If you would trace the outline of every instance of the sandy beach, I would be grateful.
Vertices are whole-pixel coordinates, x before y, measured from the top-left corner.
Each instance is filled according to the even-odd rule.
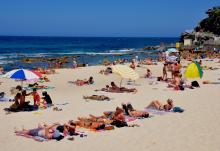
[[[138,90],[137,94],[97,92],[93,90],[101,88],[113,81],[120,83],[120,77],[114,74],[106,76],[98,73],[105,66],[92,66],[75,69],[60,69],[56,70],[57,74],[48,75],[51,82],[46,83],[46,85],[56,87],[48,91],[52,98],[54,105],[62,109],[62,111],[53,111],[52,108],[30,112],[22,112],[7,114],[3,109],[10,106],[11,102],[0,102],[0,120],[2,121],[0,127],[1,131],[0,140],[1,151],[10,151],[14,150],[21,151],[30,150],[34,151],[41,150],[68,150],[72,149],[80,151],[87,151],[92,150],[101,151],[122,150],[120,151],[133,150],[143,151],[147,150],[154,151],[168,151],[172,150],[185,151],[190,151],[194,150],[207,151],[207,150],[216,151],[220,150],[220,105],[219,101],[220,95],[219,90],[220,84],[202,84],[203,79],[217,82],[219,77],[219,70],[204,70],[204,75],[202,79],[197,79],[202,87],[193,89],[185,89],[185,91],[174,91],[173,89],[167,88],[167,84],[159,82],[151,85],[148,82],[157,80],[140,78],[136,81],[135,85],[127,85],[127,79],[123,80],[123,86],[130,87],[134,87]],[[154,115],[150,118],[133,121],[141,127],[135,127],[115,128],[114,130],[101,132],[95,132],[80,128],[78,130],[86,133],[88,137],[82,137],[76,136],[74,141],[70,141],[65,138],[58,142],[54,140],[45,142],[39,142],[19,136],[15,136],[14,132],[14,128],[32,128],[36,127],[38,123],[44,122],[49,123],[58,122],[62,123],[71,119],[77,119],[77,117],[85,117],[90,114],[101,115],[103,111],[112,111],[123,102],[131,102],[136,109],[142,110],[153,100],[159,100],[164,103],[168,98],[172,98],[175,105],[186,110],[182,113],[168,113],[164,115]],[[162,76],[162,62],[157,65],[152,65],[140,67],[135,70],[143,77],[147,67],[151,70],[154,76]],[[4,82],[0,86],[0,92],[5,91],[8,97],[10,88],[20,84],[11,79],[0,78],[0,82]],[[88,78],[90,76],[94,76],[95,84],[87,86],[76,86],[67,82],[72,80]],[[102,94],[110,97],[112,101],[84,101],[83,95]],[[219,67],[219,64],[214,61],[203,61],[205,66]],[[183,61],[182,64],[187,66],[187,62]],[[30,96],[27,100],[33,100]],[[65,103],[67,105],[56,105]]]

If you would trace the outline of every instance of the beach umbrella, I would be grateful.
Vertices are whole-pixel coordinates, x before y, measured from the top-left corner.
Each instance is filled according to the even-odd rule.
[[[199,63],[197,62],[193,62],[189,64],[186,69],[184,75],[186,78],[202,78],[203,74],[203,72],[201,67]]]
[[[175,48],[170,48],[165,52],[171,53],[175,53],[180,52]]]
[[[32,71],[24,69],[14,69],[14,70],[7,72],[3,77],[17,80],[21,80],[22,81],[21,85],[23,85],[23,81],[30,80],[36,80],[40,78],[41,76],[39,73],[37,74]]]
[[[174,56],[169,56],[166,58],[167,60],[172,62],[177,60],[178,57],[177,57],[173,55]]]
[[[129,67],[125,65],[116,65],[112,67],[112,72],[121,76],[121,80],[120,85],[121,88],[122,80],[123,79],[137,80],[139,78],[139,74]]]

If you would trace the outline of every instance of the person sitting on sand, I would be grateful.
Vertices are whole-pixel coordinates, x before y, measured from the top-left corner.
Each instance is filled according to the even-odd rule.
[[[146,72],[145,78],[151,78],[152,77],[152,73],[150,69],[147,69],[147,74]]]
[[[91,96],[83,96],[84,99],[96,100],[101,101],[107,100],[108,102],[110,99],[110,98],[106,96],[102,95],[93,95]]]
[[[15,130],[15,133],[21,135],[21,134],[26,135],[28,135],[36,137],[36,136],[39,137],[47,139],[53,139],[60,140],[64,138],[61,134],[56,128],[59,124],[55,124],[48,126],[45,125],[43,126],[39,124],[38,123],[38,128],[28,130],[23,128],[23,129],[19,131],[20,130]]]
[[[4,68],[1,66],[0,67],[0,75],[3,74],[5,74]]]
[[[180,79],[179,75],[178,75],[174,77],[168,85],[168,87],[172,87],[176,90],[179,90],[180,82],[181,79]]]
[[[42,96],[42,98],[47,104],[47,106],[51,106],[52,104],[52,100],[49,94],[45,91],[43,92],[42,93],[43,98]]]
[[[130,69],[131,67],[134,71],[135,69],[135,63],[133,59],[130,66]]]
[[[112,68],[110,67],[108,67],[104,70],[100,70],[99,74],[100,73],[101,74],[108,75],[112,73]]]
[[[154,108],[158,110],[162,110],[169,111],[174,107],[173,102],[173,100],[172,99],[168,99],[167,102],[168,103],[163,105],[160,101],[156,100],[157,101],[153,101],[146,107],[149,108]]]
[[[135,110],[131,104],[129,102],[127,105],[123,103],[122,104],[122,108],[123,108],[126,115],[133,117],[141,117],[145,118],[149,117],[149,113],[145,111],[139,111]]]

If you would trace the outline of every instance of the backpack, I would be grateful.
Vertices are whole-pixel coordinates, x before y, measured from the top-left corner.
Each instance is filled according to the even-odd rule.
[[[191,84],[193,87],[200,87],[199,83],[196,81],[192,81]]]

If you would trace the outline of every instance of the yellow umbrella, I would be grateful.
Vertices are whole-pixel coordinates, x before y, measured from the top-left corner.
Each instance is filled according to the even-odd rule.
[[[185,71],[184,76],[187,78],[202,78],[203,74],[203,72],[200,66],[197,62],[193,62],[189,64]]]
[[[120,75],[123,80],[123,78],[127,79],[136,80],[139,78],[139,74],[129,67],[125,65],[116,65],[112,67],[112,68],[113,73]],[[122,81],[121,79],[120,86],[121,86]]]

